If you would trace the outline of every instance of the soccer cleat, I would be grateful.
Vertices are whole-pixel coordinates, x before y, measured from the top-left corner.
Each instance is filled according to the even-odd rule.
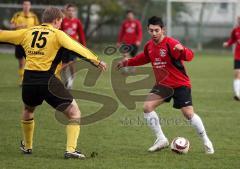
[[[64,158],[67,159],[71,158],[78,159],[84,159],[87,157],[79,151],[69,152],[66,151],[64,154]]]
[[[26,149],[23,141],[21,141],[20,146],[20,150],[21,150],[23,154],[32,154],[32,149]]]
[[[234,96],[233,99],[237,101],[240,101],[240,98],[238,96]]]
[[[161,139],[157,138],[153,145],[153,146],[148,149],[149,152],[153,152],[158,151],[169,146],[169,142],[168,139]]]
[[[214,154],[214,149],[211,141],[207,141],[209,142],[204,143],[205,153],[208,154]]]

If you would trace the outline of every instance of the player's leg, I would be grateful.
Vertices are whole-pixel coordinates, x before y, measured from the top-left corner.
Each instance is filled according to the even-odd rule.
[[[21,144],[20,148],[24,154],[30,154],[32,153],[33,137],[35,124],[34,121],[34,115],[33,113],[35,109],[37,106],[42,104],[43,100],[41,91],[39,91],[39,86],[36,84],[30,84],[32,83],[30,79],[28,78],[32,76],[32,73],[27,71],[26,70],[24,77],[22,88],[22,99],[24,104],[24,108],[22,114],[22,118],[21,122],[23,137],[23,142],[21,142]]]
[[[76,102],[73,98],[71,94],[69,92],[64,86],[58,78],[53,77],[49,83],[49,86],[44,89],[48,92],[46,93],[45,98],[46,102],[59,111],[61,111],[57,113],[65,113],[66,116],[68,120],[68,124],[66,126],[66,133],[67,137],[66,152],[64,153],[64,157],[67,158],[85,158],[85,157],[81,152],[77,151],[77,144],[78,138],[80,134],[80,111]]]
[[[234,97],[235,100],[240,101],[240,61],[235,60],[234,63],[234,76],[233,87],[235,96]]]
[[[211,154],[215,153],[214,152],[214,150],[212,144],[207,135],[205,128],[201,119],[194,111],[192,104],[192,102],[191,89],[187,87],[183,86],[178,88],[177,88],[174,90],[175,92],[173,97],[174,101],[174,108],[181,109],[182,112],[185,117],[189,120],[190,124],[194,127],[201,138],[206,149],[206,153]]]
[[[21,46],[16,46],[15,49],[15,55],[18,60],[19,68],[18,67],[19,82],[20,86],[22,83],[24,71],[25,61],[25,57],[24,59],[25,54]]]
[[[138,51],[138,46],[135,45],[135,44],[131,44],[133,45],[130,45],[130,49],[129,56],[132,58],[136,56]],[[129,69],[129,73],[135,73],[136,69],[134,66],[130,66]]]
[[[34,121],[34,115],[33,113],[35,109],[35,107],[31,107],[26,105],[24,105],[24,108],[22,114],[21,127],[22,125],[23,142],[22,140],[20,148],[24,154],[31,154],[32,152],[33,139],[34,129],[35,124]]]
[[[81,114],[77,104],[75,100],[72,101],[72,102],[67,108],[64,112],[67,116],[69,120],[69,122],[66,128],[67,139],[66,150],[65,155],[64,153],[65,158],[85,158],[85,155],[75,149],[77,149],[78,136],[79,138],[80,132],[80,120]]]
[[[214,149],[212,143],[208,137],[204,126],[202,121],[200,117],[195,113],[194,112],[193,106],[188,106],[186,107],[182,107],[181,110],[184,116],[188,119],[190,123],[196,130],[202,140],[204,145],[205,151],[208,154],[212,154],[214,153]]]
[[[169,144],[168,140],[165,136],[161,128],[161,127],[158,115],[155,111],[156,108],[164,102],[164,99],[160,96],[156,94],[152,93],[150,93],[147,97],[144,103],[143,110],[144,108],[144,117],[148,125],[152,130],[157,138],[154,144],[150,147],[148,151],[153,152],[161,149],[168,146]]]
[[[71,89],[72,89],[73,84],[75,77],[76,67],[75,66],[76,56],[71,56],[71,61],[69,63],[69,67],[70,75],[68,79],[68,88]]]

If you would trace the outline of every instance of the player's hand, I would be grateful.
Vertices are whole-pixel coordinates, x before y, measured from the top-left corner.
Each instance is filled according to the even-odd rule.
[[[98,66],[98,69],[99,67],[102,71],[106,71],[107,69],[107,64],[105,62],[101,61],[100,62]]]
[[[122,68],[123,67],[124,67],[123,61],[121,61],[117,63],[116,69],[118,70]]]
[[[178,44],[176,45],[175,46],[173,49],[174,50],[177,51],[175,50],[179,51],[183,51],[184,49],[184,47],[180,44]]]
[[[224,42],[223,45],[223,47],[226,47],[224,48],[228,47],[228,43],[226,42]]]
[[[136,43],[136,46],[140,46],[141,44],[140,40],[139,42],[138,40]]]
[[[128,60],[127,56],[126,58],[125,56],[124,59],[123,59],[117,63],[116,68],[118,70],[124,67],[125,66],[124,63],[127,59]]]
[[[119,48],[121,47],[121,43],[118,42],[116,45],[118,49]]]

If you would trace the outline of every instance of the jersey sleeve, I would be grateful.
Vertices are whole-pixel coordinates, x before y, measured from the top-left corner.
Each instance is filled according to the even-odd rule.
[[[140,43],[142,40],[142,26],[140,21],[138,21],[137,24],[137,39]]]
[[[78,29],[79,41],[82,45],[86,46],[86,41],[84,32],[82,24],[80,20],[78,20]]]
[[[34,22],[35,26],[39,25],[40,23],[38,18],[36,14],[34,14]]]
[[[10,22],[12,24],[16,24],[17,21],[16,21],[18,17],[19,14],[17,13],[15,13],[11,19]]]
[[[20,29],[22,30],[8,31],[0,31],[0,43],[9,43],[15,45],[20,45],[20,43],[21,43],[24,36],[24,32],[25,33],[27,29]]]
[[[124,35],[124,30],[125,32],[124,27],[124,22],[123,22],[120,27],[118,38],[118,42],[121,43]]]
[[[59,42],[61,46],[77,54],[79,58],[83,59],[87,61],[88,61],[96,66],[98,66],[100,62],[100,61],[96,55],[88,49],[80,44],[76,41],[74,40],[65,33],[64,32],[59,30],[57,33],[57,37]]]
[[[233,29],[231,33],[230,37],[227,42],[228,44],[228,46],[230,46],[235,43],[237,39],[236,40],[235,33],[235,29]]]
[[[142,52],[136,56],[132,58],[125,61],[124,61],[123,65],[124,63],[124,66],[138,66],[146,64],[150,62],[151,61],[148,54],[147,47],[148,46],[145,46],[144,51],[145,52]]]
[[[172,38],[168,40],[167,45],[169,52],[168,50],[168,54],[171,55],[169,56],[177,60],[190,61],[193,59],[194,55],[194,54],[191,49],[188,48],[184,46],[178,41],[175,39]],[[179,44],[182,45],[184,49],[183,50],[183,51],[174,50],[174,47]]]

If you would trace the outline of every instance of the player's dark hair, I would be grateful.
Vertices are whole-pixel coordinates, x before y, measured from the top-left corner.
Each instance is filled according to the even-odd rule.
[[[130,9],[126,11],[126,15],[130,13],[134,14],[136,13],[132,10]]]
[[[45,23],[51,23],[56,19],[60,19],[64,17],[64,15],[60,9],[55,7],[49,7],[45,9],[42,15],[42,22]]]
[[[162,29],[164,26],[164,24],[161,17],[153,16],[152,17],[148,19],[148,25],[146,26],[153,25],[159,25]]]
[[[22,0],[22,4],[25,2],[30,2],[31,4],[31,0]]]
[[[70,4],[66,4],[65,9],[72,8],[70,7],[75,8],[77,7],[73,4],[69,3]]]

